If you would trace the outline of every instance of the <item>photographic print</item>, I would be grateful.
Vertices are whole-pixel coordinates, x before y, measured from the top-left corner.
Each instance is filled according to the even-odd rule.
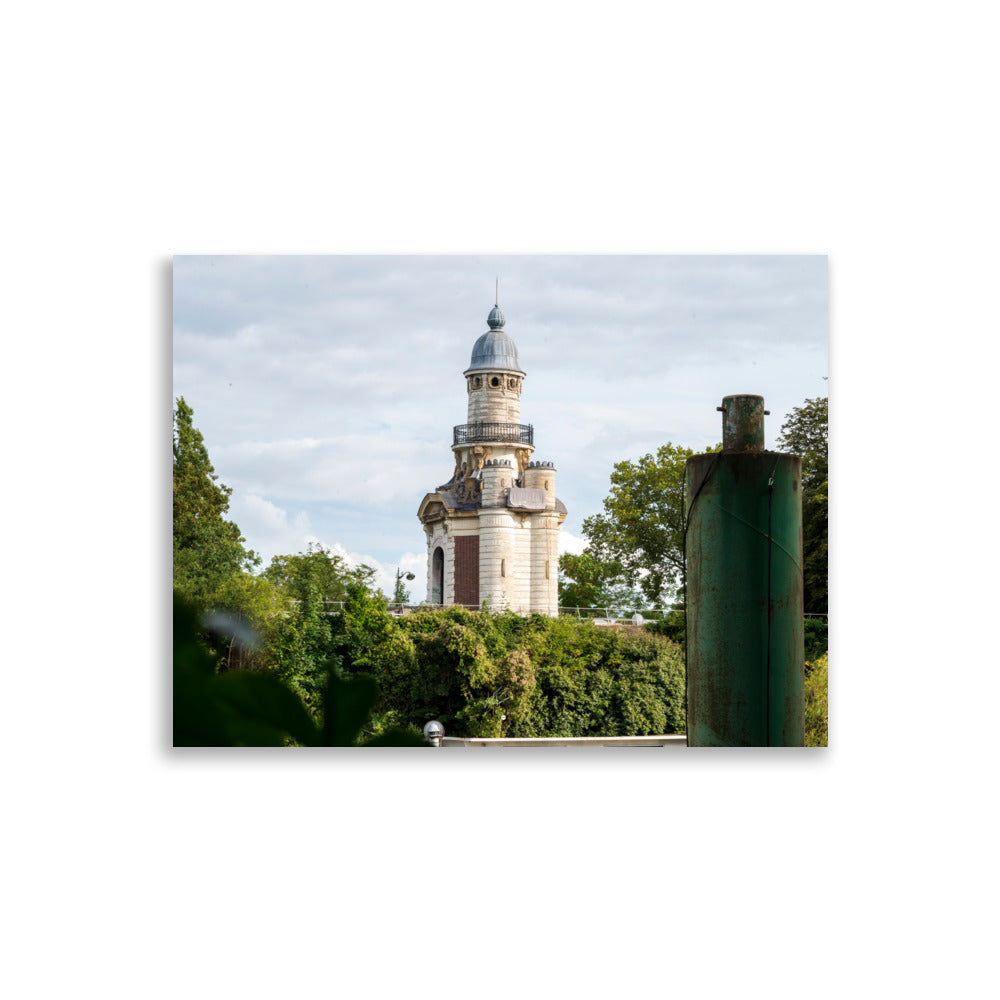
[[[826,745],[828,264],[825,256],[335,255],[331,256],[177,256],[173,276],[174,440],[173,590],[190,660],[175,677],[175,744],[186,745],[606,746]]]

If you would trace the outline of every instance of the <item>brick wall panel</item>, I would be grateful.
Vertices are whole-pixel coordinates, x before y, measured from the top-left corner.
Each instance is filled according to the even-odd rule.
[[[456,536],[454,540],[455,544],[455,595],[454,600],[456,604],[479,605],[479,536]]]

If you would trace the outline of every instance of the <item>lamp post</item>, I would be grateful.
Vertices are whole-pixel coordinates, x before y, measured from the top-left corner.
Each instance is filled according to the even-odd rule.
[[[404,573],[398,567],[396,575],[396,580],[394,596],[394,603],[401,606],[404,602],[405,594],[402,580],[413,581],[416,576],[411,572]]]

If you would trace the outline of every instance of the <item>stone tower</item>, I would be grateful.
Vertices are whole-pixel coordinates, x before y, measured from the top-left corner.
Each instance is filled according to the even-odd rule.
[[[493,610],[508,609],[521,614],[536,612],[548,615],[558,614],[558,533],[568,511],[555,494],[555,468],[552,462],[533,462],[533,426],[521,424],[520,401],[525,372],[521,368],[515,343],[503,330],[505,319],[497,304],[488,315],[489,330],[475,341],[469,367],[464,371],[468,397],[467,422],[453,428],[454,467],[450,480],[425,496],[417,511],[428,540],[427,600],[432,604],[480,606],[485,600]]]

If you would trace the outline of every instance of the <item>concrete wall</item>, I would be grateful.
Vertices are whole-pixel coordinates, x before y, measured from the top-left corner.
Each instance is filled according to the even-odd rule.
[[[686,734],[668,734],[655,736],[541,738],[510,738],[504,739],[443,737],[441,748],[453,748],[534,749],[546,747],[551,748],[645,747],[686,747]]]

